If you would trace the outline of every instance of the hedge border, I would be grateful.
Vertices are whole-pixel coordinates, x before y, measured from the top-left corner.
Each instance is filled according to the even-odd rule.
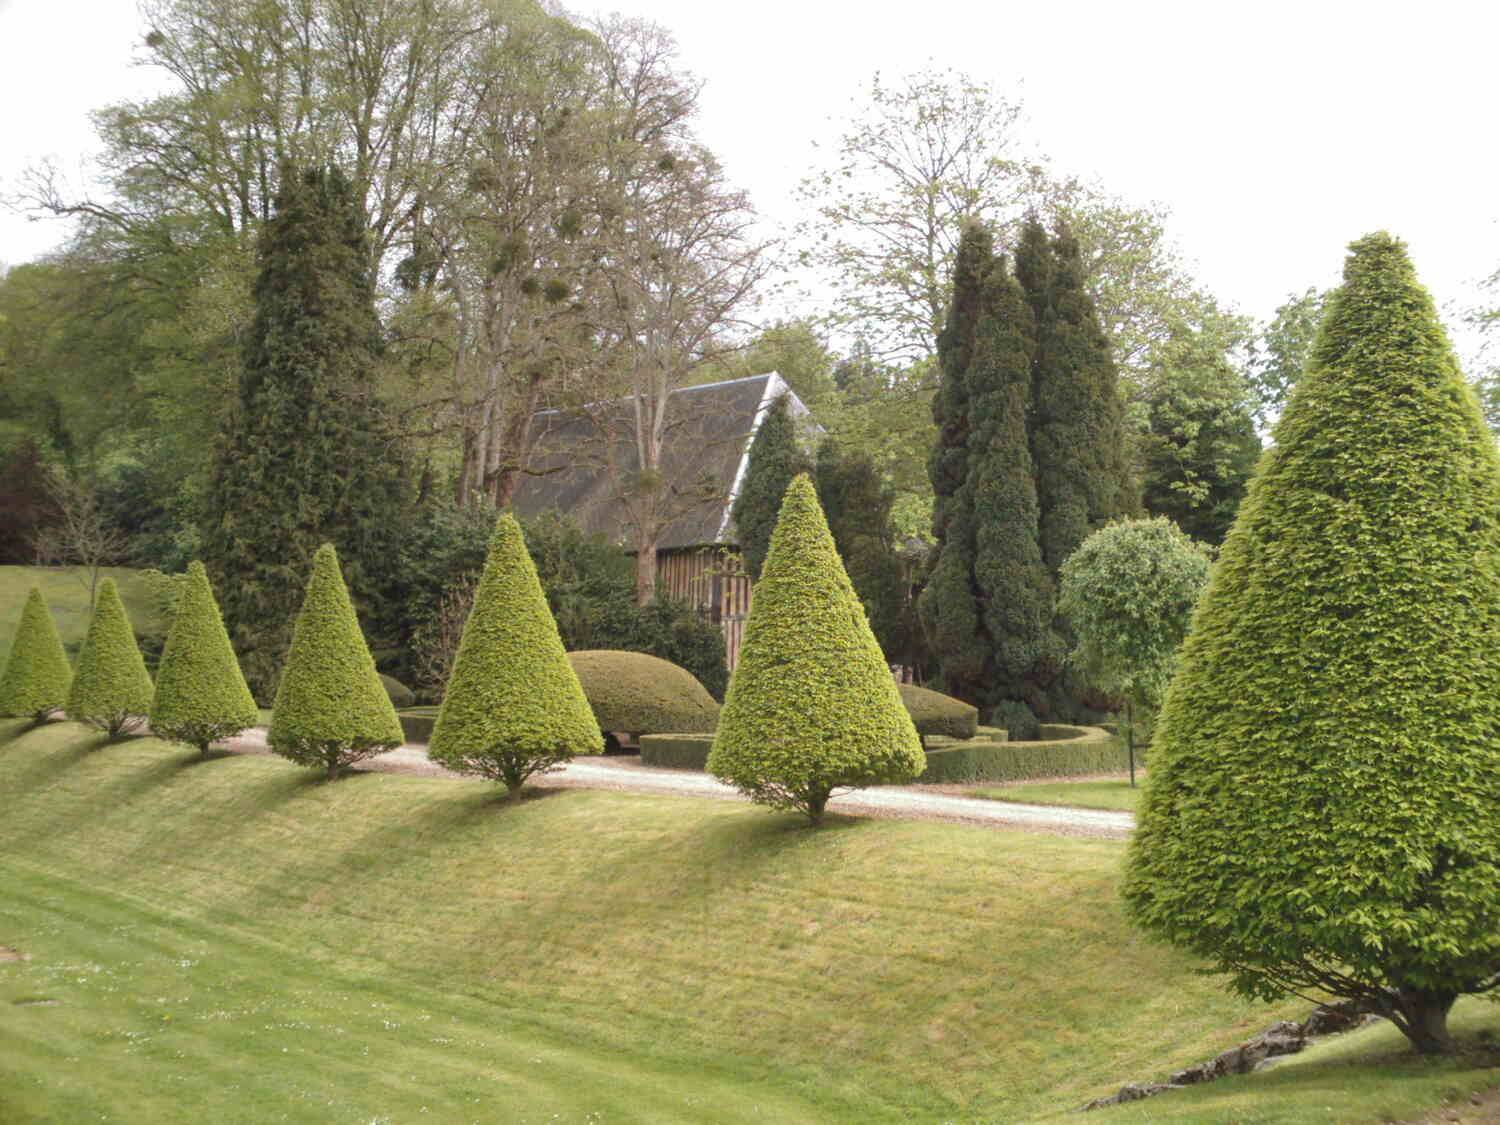
[[[429,740],[437,719],[439,709],[434,706],[429,708],[414,708],[398,712],[398,716],[403,732],[404,740],[408,743],[426,744]]]
[[[1010,781],[1119,772],[1129,769],[1128,754],[1122,740],[1099,727],[1069,727],[1079,733],[1067,738],[1042,741],[1013,742],[967,741],[932,748],[927,753],[927,766],[917,780],[918,784]],[[1049,730],[1059,730],[1060,725],[1049,725]]]
[[[704,771],[715,737],[714,733],[696,733],[692,734],[643,734],[639,740],[641,765],[663,768]]]

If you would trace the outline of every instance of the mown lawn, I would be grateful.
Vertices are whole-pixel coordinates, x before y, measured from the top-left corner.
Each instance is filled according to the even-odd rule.
[[[62,639],[72,655],[82,642],[88,627],[90,612],[88,572],[80,567],[42,567],[0,566],[0,668],[5,664],[31,585],[39,585],[57,624]],[[101,577],[113,577],[118,585],[128,613],[137,633],[164,632],[167,623],[159,620],[150,604],[147,589],[137,569],[112,567],[101,569]]]
[[[1273,1009],[1234,1001],[1178,954],[1147,943],[1125,926],[1115,899],[1121,844],[905,822],[836,820],[822,831],[739,804],[565,790],[506,807],[481,783],[367,774],[329,785],[272,757],[224,757],[198,763],[193,752],[145,738],[106,748],[85,728],[63,722],[28,732],[0,722],[0,943],[30,956],[0,967],[0,1121],[141,1121],[585,1121],[1022,1120],[1062,1113],[1099,1094],[1204,1057],[1302,1006]],[[1484,1084],[1472,1069],[1451,1079]]]
[[[1026,783],[973,790],[969,795],[1001,801],[1046,805],[1129,811],[1136,811],[1144,782],[1142,777],[1137,787],[1132,788],[1127,779],[1108,779],[1070,782],[1065,781]]]

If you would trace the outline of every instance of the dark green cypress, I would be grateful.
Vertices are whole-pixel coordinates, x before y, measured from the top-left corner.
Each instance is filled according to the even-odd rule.
[[[1042,558],[1038,535],[1039,509],[1027,429],[1031,387],[1031,360],[1035,347],[1034,320],[1024,293],[1001,259],[997,259],[985,284],[982,316],[967,378],[971,419],[970,484],[976,527],[974,579],[981,598],[983,623],[992,651],[992,677],[986,702],[1020,701],[1036,706],[1035,681],[1053,678],[1062,661],[1062,643],[1051,631],[1053,583]]]
[[[794,422],[790,415],[786,395],[781,395],[772,403],[751,444],[745,475],[732,509],[742,556],[752,579],[758,579],[786,489],[799,473],[807,471],[806,458],[798,444]]]
[[[816,451],[815,486],[837,549],[878,641],[890,662],[899,662],[906,599],[901,564],[896,554],[896,534],[892,520],[893,492],[883,480],[873,460],[866,452],[841,450],[835,440],[827,437]]]
[[[1043,558],[1052,576],[1090,533],[1113,520],[1138,513],[1139,500],[1127,457],[1123,411],[1110,345],[1087,290],[1079,246],[1064,227],[1050,241],[1039,222],[1027,222],[1017,255],[1017,275],[1036,317],[1036,347],[1033,364],[1031,448],[1036,474],[1040,516],[1039,535]]]
[[[938,339],[940,380],[932,407],[939,435],[928,468],[934,491],[934,535],[937,551],[919,602],[919,611],[938,664],[939,678],[945,692],[974,703],[985,698],[989,648],[983,629],[973,577],[976,530],[969,476],[969,435],[971,427],[967,375],[981,312],[984,282],[993,265],[993,244],[989,232],[978,222],[969,222],[962,231],[955,264],[954,291],[945,326]]]
[[[373,393],[373,375],[382,345],[361,209],[352,187],[338,169],[297,170],[283,167],[274,214],[259,238],[254,321],[246,345],[238,398],[216,464],[205,528],[205,556],[222,579],[224,616],[252,690],[264,701],[273,693],[301,598],[302,580],[320,543],[334,541],[346,561],[355,599],[366,606],[378,599],[395,550],[401,487],[396,452]]]

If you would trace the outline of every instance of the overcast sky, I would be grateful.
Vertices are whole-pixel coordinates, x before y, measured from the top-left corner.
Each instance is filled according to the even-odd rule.
[[[706,80],[699,133],[769,218],[794,220],[792,190],[816,157],[812,143],[832,140],[859,90],[877,69],[890,75],[932,63],[966,72],[1024,100],[1030,138],[1061,170],[1098,178],[1108,190],[1139,202],[1158,200],[1172,209],[1171,231],[1209,290],[1248,313],[1265,318],[1291,291],[1336,282],[1347,242],[1371,230],[1386,228],[1409,242],[1419,273],[1449,315],[1478,300],[1477,282],[1500,266],[1500,108],[1494,69],[1500,41],[1500,4],[1490,0],[1406,4],[1263,0],[1258,4],[1071,1],[1057,4],[932,4],[771,0],[734,6],[700,0],[620,0],[619,10],[657,20],[678,36],[683,64]],[[141,33],[131,0],[0,0],[0,192],[27,164],[49,154],[75,169],[90,146],[88,109],[150,88],[151,74],[127,65]],[[0,262],[15,265],[55,246],[63,230],[0,212]]]

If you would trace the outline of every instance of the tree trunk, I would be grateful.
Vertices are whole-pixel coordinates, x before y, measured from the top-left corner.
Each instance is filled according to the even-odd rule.
[[[1447,1025],[1448,1015],[1457,997],[1456,993],[1403,988],[1392,991],[1388,999],[1388,1015],[1418,1051],[1423,1054],[1445,1054],[1454,1051],[1454,1044]]]
[[[818,788],[809,791],[806,796],[807,810],[811,826],[818,827],[822,823],[827,803],[831,795],[831,788]]]
[[[649,542],[643,542],[647,538],[643,535],[638,543],[636,555],[636,578],[635,591],[636,603],[641,606],[648,605],[655,601],[657,577],[657,551],[655,545],[656,536],[652,535]]]

